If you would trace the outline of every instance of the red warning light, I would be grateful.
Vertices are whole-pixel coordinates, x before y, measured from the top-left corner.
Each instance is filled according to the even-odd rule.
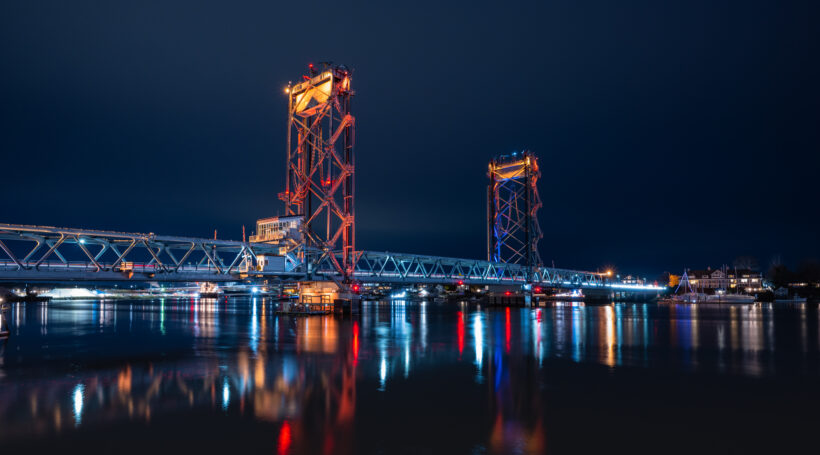
[[[458,280],[458,285],[460,286],[464,284],[464,281],[462,280]]]
[[[534,292],[537,293],[541,293],[542,289],[542,288],[537,286],[534,288]]]
[[[353,292],[358,293],[360,291],[360,287],[359,284],[353,284],[351,289],[352,289]]]
[[[510,296],[512,294],[511,291],[507,290],[506,292],[505,290],[505,295],[508,296]]]

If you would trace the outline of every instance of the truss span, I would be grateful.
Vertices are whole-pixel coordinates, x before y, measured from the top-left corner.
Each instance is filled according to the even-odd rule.
[[[334,262],[327,254],[309,277],[303,272],[304,268],[293,255],[279,256],[278,247],[269,244],[160,235],[22,225],[0,224],[0,281],[11,282],[130,281],[211,281],[218,282],[271,279],[292,280],[321,279],[339,281],[343,278],[337,269],[338,257]],[[522,286],[528,284],[560,288],[606,288],[655,292],[659,287],[628,285],[609,282],[603,273],[544,267],[529,268],[525,265],[468,259],[385,252],[358,251],[355,256],[354,280],[365,283],[406,284],[458,284]],[[281,266],[275,269],[263,268],[266,257],[279,259]]]
[[[467,259],[383,252],[360,251],[357,256],[355,271],[356,280],[361,282],[396,283],[414,284],[419,283],[442,284],[453,284],[458,283],[484,285],[522,285],[530,283],[554,287],[605,287],[605,275],[600,273],[545,267],[530,268],[525,265]],[[324,273],[333,273],[328,264],[323,267]],[[528,278],[532,269],[532,278]]]
[[[6,224],[0,224],[0,281],[116,281],[129,280],[176,281],[236,281],[251,276],[262,276],[273,273],[260,271],[256,265],[261,255],[277,256],[279,251],[271,245],[234,241],[134,233]],[[285,268],[276,275],[286,275]]]

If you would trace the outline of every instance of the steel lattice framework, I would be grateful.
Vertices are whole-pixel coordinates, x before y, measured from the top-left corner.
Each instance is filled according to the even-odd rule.
[[[543,237],[536,214],[542,205],[537,188],[537,182],[540,175],[537,157],[530,151],[495,157],[489,164],[488,176],[490,180],[488,187],[488,248],[487,255],[488,261],[522,265],[530,268],[541,266],[542,262],[538,249],[538,241]]]
[[[326,65],[320,72],[311,67],[309,75],[300,83],[288,87],[289,101],[287,170],[285,191],[278,196],[286,205],[287,215],[303,215],[302,231],[303,239],[295,253],[304,265],[304,272],[309,274],[325,261],[330,261],[346,283],[350,281],[354,271],[355,240],[354,193],[354,160],[353,149],[355,120],[351,113],[351,73],[343,66]]]
[[[171,281],[237,281],[250,276],[265,276],[254,268],[259,255],[278,255],[278,247],[266,244],[147,234],[22,225],[0,224],[0,280],[10,281],[19,280],[94,280],[111,281],[134,280]],[[291,270],[294,264],[292,260],[286,267]],[[282,277],[290,273],[278,273]]]
[[[545,286],[560,287],[602,287],[606,284],[602,273],[544,267],[529,268],[522,265],[467,259],[395,253],[363,251],[359,256],[356,266],[356,279],[365,282],[402,283],[432,283],[453,284],[461,280],[466,284],[491,285],[508,284],[522,285],[529,283],[537,283]]]

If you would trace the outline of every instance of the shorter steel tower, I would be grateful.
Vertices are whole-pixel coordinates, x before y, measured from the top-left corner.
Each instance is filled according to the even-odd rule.
[[[340,65],[323,64],[323,69],[315,69],[312,64],[302,81],[285,89],[289,97],[287,172],[285,191],[278,196],[285,203],[287,216],[300,216],[303,220],[300,229],[302,237],[300,254],[309,274],[328,263],[342,276],[344,282],[349,282],[354,272],[355,252],[354,183],[354,163],[353,148],[355,119],[351,113],[351,71]]]
[[[542,265],[537,242],[543,237],[536,214],[542,205],[537,188],[537,181],[540,176],[537,158],[530,150],[508,155],[501,155],[491,160],[488,172],[490,182],[488,188],[488,261],[512,263],[533,267]]]

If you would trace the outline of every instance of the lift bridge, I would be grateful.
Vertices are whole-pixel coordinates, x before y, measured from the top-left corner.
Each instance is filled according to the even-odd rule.
[[[326,258],[308,272],[293,253],[280,254],[280,246],[264,243],[119,232],[5,224],[0,224],[0,248],[6,257],[0,263],[0,282],[117,282],[122,281],[211,282],[234,282],[269,279],[298,281],[308,279],[343,280],[332,259]],[[531,271],[525,266],[500,262],[384,252],[358,251],[354,257],[354,277],[357,282],[395,284],[452,284],[457,283],[486,285],[539,283],[546,286],[565,287],[609,287],[604,274],[538,266]],[[271,260],[279,260],[276,267],[268,267]]]
[[[147,282],[333,281],[341,289],[348,292],[355,283],[509,285],[658,292],[658,287],[615,283],[602,273],[544,267],[538,253],[538,241],[542,236],[536,215],[541,205],[536,184],[540,175],[535,154],[527,152],[494,158],[489,167],[487,260],[479,260],[357,250],[355,246],[354,137],[355,119],[351,111],[352,71],[341,65],[324,64],[321,69],[311,66],[298,84],[289,84],[285,91],[288,98],[288,125],[285,190],[277,196],[285,204],[286,216],[258,220],[256,233],[246,241],[238,241],[94,230],[8,224],[0,224],[0,282],[37,283],[142,281]]]

